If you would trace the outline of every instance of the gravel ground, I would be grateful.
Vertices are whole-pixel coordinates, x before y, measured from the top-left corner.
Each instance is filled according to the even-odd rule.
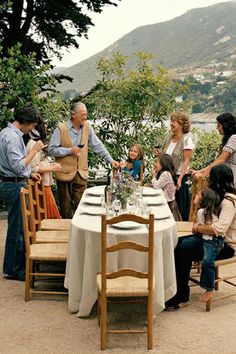
[[[99,352],[99,328],[97,322],[96,308],[94,308],[89,318],[81,319],[74,314],[70,314],[67,309],[67,297],[44,299],[35,298],[28,302],[24,302],[24,282],[4,280],[1,276],[0,281],[0,307],[1,311],[0,322],[0,354],[21,353],[56,353],[61,354],[68,353],[94,353]],[[154,352],[159,354],[166,353],[176,354],[181,353],[195,354],[204,353],[236,353],[235,329],[236,325],[236,296],[213,303],[211,312],[206,313],[203,305],[198,300],[202,292],[200,288],[193,286],[190,305],[184,309],[174,312],[163,312],[158,316],[154,326]],[[108,338],[108,352],[115,353],[129,353],[146,352],[146,335],[114,335]],[[119,324],[123,319],[127,325],[137,321],[144,321],[144,308],[139,305],[134,308],[129,305],[121,313],[120,306],[114,305],[110,310],[110,320],[114,321]],[[6,229],[6,220],[0,220],[0,262],[2,262]],[[232,290],[222,285],[220,293],[228,292]],[[227,271],[233,271],[232,265]]]

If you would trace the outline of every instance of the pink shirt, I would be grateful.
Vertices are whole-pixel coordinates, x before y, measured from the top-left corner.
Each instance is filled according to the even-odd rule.
[[[176,187],[175,187],[173,179],[170,172],[169,171],[165,171],[161,173],[158,179],[155,178],[155,176],[152,180],[152,185],[154,189],[162,189],[164,193],[165,199],[166,197],[167,202],[175,200],[175,195]]]

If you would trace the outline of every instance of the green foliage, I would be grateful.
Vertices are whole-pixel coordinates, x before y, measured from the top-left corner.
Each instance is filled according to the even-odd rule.
[[[209,132],[205,132],[198,130],[200,129],[196,129],[192,132],[195,133],[196,139],[196,145],[192,159],[191,166],[194,169],[198,170],[209,165],[212,161],[214,161],[217,156],[218,153],[221,140],[219,134],[215,131]]]
[[[105,143],[113,158],[118,160],[127,158],[127,148],[133,143],[137,142],[143,145],[148,156],[151,156],[153,147],[157,141],[162,140],[163,130],[163,125],[166,118],[174,109],[177,109],[176,97],[182,94],[188,87],[172,80],[171,73],[158,64],[154,69],[151,64],[152,55],[140,52],[136,53],[136,65],[134,70],[128,70],[127,57],[116,51],[110,59],[104,58],[99,62],[98,67],[101,77],[95,90],[86,98],[86,102],[91,119],[94,121],[95,128],[101,140]],[[100,162],[95,155],[92,155],[91,160],[92,165],[96,165]]]
[[[36,65],[35,55],[22,55],[20,49],[20,44],[14,47],[9,49],[8,56],[0,58],[0,129],[5,127],[8,121],[11,121],[13,117],[13,110],[16,108],[25,106],[27,104],[32,104],[38,107],[44,119],[48,122],[49,128],[54,128],[58,120],[67,119],[66,114],[71,114],[67,103],[63,102],[60,97],[54,93],[47,91],[42,94],[42,90],[51,90],[55,85],[55,78],[48,73],[49,65]]]
[[[23,54],[36,53],[37,62],[50,59],[52,52],[60,57],[60,48],[69,48],[70,46],[79,47],[77,38],[87,34],[89,27],[93,25],[92,21],[88,14],[92,12],[100,13],[105,5],[117,5],[118,0],[111,1],[109,0],[49,0],[13,0],[5,1],[5,5],[0,5],[0,36],[3,41],[3,56],[7,55],[8,48],[12,47],[18,43],[21,43],[21,50]]]

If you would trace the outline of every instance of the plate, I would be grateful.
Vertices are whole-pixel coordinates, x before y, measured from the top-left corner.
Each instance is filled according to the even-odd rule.
[[[99,196],[99,198],[97,197],[98,198],[94,197],[86,197],[84,201],[84,203],[91,205],[100,205],[101,207],[101,200]]]
[[[93,187],[87,190],[87,195],[95,196],[99,196],[104,195],[104,187],[99,186],[97,187]]]
[[[80,215],[86,215],[101,216],[104,212],[105,214],[105,209],[103,208],[92,208],[87,207],[85,208],[81,211]]]
[[[122,230],[132,229],[136,229],[143,225],[141,225],[131,221],[123,221],[125,222],[116,223],[118,224],[113,224],[112,226],[118,229],[124,229]]]
[[[152,199],[154,200],[148,200],[146,201],[149,207],[150,206],[154,206],[163,205],[165,204],[165,200],[161,199],[160,200],[156,199],[158,200]]]
[[[166,208],[163,212],[163,210],[160,211],[155,209],[153,211],[151,208],[151,213],[155,214],[154,215],[154,219],[157,220],[162,220],[170,218],[172,214],[170,210],[168,209],[170,208]]]
[[[162,190],[161,189],[145,188],[143,190],[143,196],[155,196],[160,195]]]

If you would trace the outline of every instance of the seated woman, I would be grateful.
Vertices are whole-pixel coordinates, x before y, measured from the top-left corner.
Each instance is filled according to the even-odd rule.
[[[174,310],[185,306],[189,300],[190,290],[188,285],[189,281],[190,273],[193,261],[201,261],[203,258],[203,241],[201,234],[220,236],[225,235],[225,243],[218,256],[217,259],[224,259],[231,258],[235,254],[236,246],[232,242],[236,242],[236,190],[234,187],[234,178],[231,168],[223,164],[212,167],[210,173],[209,184],[209,188],[218,193],[221,200],[221,211],[218,220],[209,224],[203,224],[194,223],[193,228],[193,235],[179,238],[175,251],[175,262],[177,286],[177,294],[166,303],[166,310]]]
[[[127,162],[120,162],[120,166],[122,170],[130,173],[134,180],[140,180],[141,174],[141,166],[143,163],[144,156],[144,152],[142,146],[139,144],[133,144],[129,149],[128,153],[128,157],[126,161]]]

